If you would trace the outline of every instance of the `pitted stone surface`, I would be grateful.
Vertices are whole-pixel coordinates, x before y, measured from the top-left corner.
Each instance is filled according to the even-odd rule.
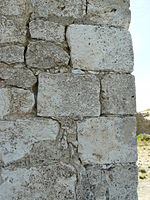
[[[34,106],[34,96],[29,90],[25,90],[16,88],[1,88],[0,91],[0,117],[1,119],[6,117],[10,115],[24,115],[32,112],[32,110]]]
[[[11,43],[15,42],[22,43],[24,44],[26,40],[26,27],[25,23],[23,19],[15,19],[17,18],[8,19],[8,18],[3,16],[3,17],[0,18],[0,43]]]
[[[63,43],[65,40],[65,27],[62,25],[60,25],[57,23],[41,20],[34,20],[30,22],[30,30],[31,38],[41,39],[57,43]]]
[[[36,199],[65,200],[74,200],[75,198],[75,189],[76,179],[75,172],[74,168],[70,165],[69,165],[62,163],[58,163],[48,166],[31,167],[30,169],[22,168],[11,171],[3,169],[2,171],[1,180],[2,178],[2,183],[0,186],[0,191],[4,191],[0,193],[0,199],[3,200],[8,199],[6,200],[19,199],[25,199],[27,200]]]
[[[102,90],[101,96],[102,98],[102,113],[105,114],[132,114],[132,115],[136,113],[135,86],[135,81],[134,76],[127,74],[119,74],[111,73],[109,74],[104,76],[104,77],[101,82]]]
[[[10,46],[0,47],[0,62],[3,62],[8,64],[19,63],[23,63],[24,61],[24,47],[23,47],[16,45],[8,45]]]
[[[126,117],[122,118],[116,117],[99,117],[101,118],[96,118],[86,119],[85,121],[77,123],[78,140],[79,144],[78,150],[80,158],[84,164],[89,164],[91,163],[100,164],[121,163],[136,162],[136,156],[137,152],[136,145],[136,127],[135,129],[136,119],[133,117]]]
[[[0,77],[2,80],[2,84],[12,86],[16,86],[22,88],[31,88],[37,81],[36,77],[33,74],[29,69],[25,68],[23,64],[19,64],[14,66],[15,67],[11,67],[5,64],[0,63]]]
[[[63,50],[64,49],[50,42],[44,41],[37,41],[35,42],[30,42],[30,45],[29,43],[26,56],[26,60],[28,67],[32,68],[47,69],[52,68],[57,66],[61,67],[63,66],[67,66],[69,62],[69,56],[67,52]]]
[[[52,15],[60,17],[72,17],[77,18],[81,17],[85,14],[86,8],[86,0],[68,0],[64,1],[60,0],[56,1],[50,0],[32,0],[32,2],[34,9],[35,16],[37,16],[47,18]]]
[[[33,148],[33,144],[42,141],[48,140],[55,141],[59,131],[59,124],[55,121],[51,119],[39,119],[33,118],[35,119],[27,119],[23,120],[19,119],[15,121],[0,121],[0,146],[2,157],[3,162],[6,164],[16,161],[22,158],[28,154],[30,154],[30,150]]]
[[[93,75],[79,75],[63,74],[51,75],[47,73],[42,73],[39,75],[39,79],[38,98],[37,103],[38,115],[41,116],[71,116],[75,117],[80,116],[99,116],[100,114],[100,105],[99,101],[100,85],[99,80]]]
[[[131,37],[129,32],[123,29],[118,29],[113,27],[103,26],[102,27],[89,25],[70,25],[67,31],[67,39],[71,52],[71,56],[73,67],[74,68],[88,70],[100,70],[111,71],[128,72],[132,72],[133,68],[133,51],[132,46]]]
[[[100,0],[88,0],[88,5],[87,14],[90,18],[90,20],[97,24],[105,24],[115,26],[124,27],[128,29],[130,23],[130,19],[131,17],[129,7],[130,5],[129,0],[104,0],[106,1]]]

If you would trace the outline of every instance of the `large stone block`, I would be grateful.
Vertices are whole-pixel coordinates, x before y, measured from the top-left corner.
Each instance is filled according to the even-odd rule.
[[[32,68],[46,69],[53,68],[57,66],[61,67],[63,66],[67,66],[69,62],[69,56],[67,52],[63,50],[64,49],[50,42],[44,41],[37,41],[35,42],[30,42],[30,45],[29,43],[26,56],[26,60],[28,67]]]
[[[11,46],[0,47],[0,61],[8,64],[19,63],[23,63],[24,61],[24,47],[23,47],[16,45],[9,45]]]
[[[132,46],[131,37],[129,32],[123,29],[118,29],[114,27],[102,26],[80,25],[70,25],[67,31],[67,39],[71,52],[71,60],[74,68],[86,70],[94,70],[98,71],[100,70],[111,71],[128,72],[132,72],[133,68],[133,51]]]
[[[33,149],[33,144],[36,143],[48,140],[49,141],[54,141],[56,138],[58,134],[59,130],[59,125],[56,121],[49,119],[29,119],[21,120],[19,119],[15,121],[0,121],[0,150],[2,157],[2,161],[6,164],[11,163],[20,159],[21,159],[29,154],[30,154],[30,150]],[[48,159],[44,157],[40,159]],[[36,148],[36,153],[38,153],[38,151]],[[34,161],[30,161],[33,162],[34,164]]]
[[[131,16],[129,8],[130,5],[129,0],[104,0],[106,1],[100,0],[88,0],[87,15],[88,16],[90,17],[90,20],[97,24],[105,24],[115,26],[123,27],[128,28],[130,23]]]
[[[111,73],[106,75],[105,75],[101,82],[102,91],[101,95],[102,111],[103,114],[135,114],[136,112],[136,103],[135,96],[136,98],[135,89],[135,83],[134,76],[127,74],[119,74]]]
[[[115,117],[99,117],[101,118],[96,118],[86,119],[85,121],[77,123],[78,140],[79,144],[78,150],[81,161],[85,164],[98,163],[98,164],[121,163],[136,162],[137,157],[136,136],[136,122],[135,117],[127,117],[123,118]]]
[[[16,88],[1,88],[0,91],[0,118],[4,118],[8,116],[15,115],[23,115],[31,113],[34,106],[34,96],[29,90],[25,90]]]
[[[15,18],[9,19],[5,17],[1,17],[0,20],[0,43],[10,43],[17,42],[22,43],[24,44],[26,40],[26,27],[25,23],[23,19],[17,19]]]
[[[99,100],[100,86],[99,80],[93,75],[82,75],[60,74],[55,74],[41,73],[39,76],[39,84],[37,104],[38,114],[40,116],[70,116],[75,117],[80,116],[78,117],[87,116],[99,116],[100,114],[100,104]]]
[[[35,20],[34,20],[30,22],[30,28],[29,26],[30,30],[31,38],[42,39],[44,40],[53,42],[58,43],[63,43],[65,40],[65,28],[64,26],[57,23],[41,20],[37,20],[39,19]]]
[[[2,84],[6,85],[19,87],[24,88],[31,88],[37,81],[37,80],[32,71],[24,67],[24,65],[22,64],[15,65],[14,67],[11,67],[5,64],[1,63],[0,66],[0,77],[2,80]]]
[[[52,164],[48,166],[40,166],[36,168],[32,167],[28,169],[24,168],[19,168],[11,171],[9,170],[4,169],[2,170],[2,174],[1,176],[2,182],[0,186],[0,199],[3,200],[22,199],[29,200],[34,199],[65,200],[72,200],[76,199],[75,194],[75,188],[76,182],[75,169],[70,165],[69,165],[62,163],[55,163],[57,164]]]
[[[86,8],[86,0],[68,0],[64,1],[60,0],[56,1],[50,0],[33,0],[32,3],[33,3],[34,11],[35,16],[43,17],[47,18],[47,17],[52,15],[60,17],[72,17],[77,18],[81,17],[85,14]]]

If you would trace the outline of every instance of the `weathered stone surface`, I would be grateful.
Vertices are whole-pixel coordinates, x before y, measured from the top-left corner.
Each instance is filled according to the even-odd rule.
[[[67,39],[69,46],[71,50],[71,60],[74,68],[82,69],[87,70],[100,70],[128,72],[132,72],[133,68],[133,51],[132,46],[131,37],[129,32],[123,29],[118,29],[113,27],[103,26],[103,27],[87,25],[70,25],[67,31]]]
[[[65,28],[64,26],[57,23],[47,21],[39,20],[34,20],[30,22],[30,30],[31,38],[41,39],[57,43],[60,43],[64,42],[65,38]]]
[[[129,7],[130,5],[129,0],[104,0],[106,1],[100,0],[88,0],[87,16],[89,16],[91,21],[92,21],[97,24],[107,24],[109,25],[123,27],[128,28],[129,26],[131,17]]]
[[[104,164],[115,163],[113,162],[118,163],[136,162],[137,157],[136,140],[136,121],[134,117],[127,117],[123,118],[115,117],[99,117],[101,118],[96,118],[86,119],[85,121],[77,123],[77,128],[79,145],[78,149],[80,158],[81,159],[83,163],[87,164],[94,163]]]
[[[2,80],[2,84],[11,86],[15,86],[23,88],[31,88],[37,81],[36,77],[34,75],[31,70],[28,69],[23,66],[25,65],[20,64],[16,65],[13,67],[11,67],[5,64],[1,63],[0,66],[0,77]]]
[[[136,164],[121,164],[115,165],[111,164],[113,165],[107,165],[106,167],[98,165],[94,165],[88,166],[87,165],[86,170],[80,172],[79,180],[77,184],[76,191],[78,200],[96,200],[94,199],[100,200],[109,199],[114,200],[118,199],[137,200],[137,169]]]
[[[31,169],[22,168],[11,171],[3,169],[2,172],[1,179],[2,177],[2,183],[0,186],[0,199],[3,200],[8,199],[6,200],[19,199],[25,199],[27,200],[36,199],[65,200],[74,200],[75,198],[75,189],[76,179],[75,172],[74,168],[70,165],[67,165],[63,163],[56,163],[58,164],[51,165],[47,167],[43,166],[37,168],[33,167],[29,168]]]
[[[37,41],[35,42],[30,42],[30,44],[29,44],[26,56],[26,60],[28,67],[34,68],[45,69],[52,68],[58,66],[60,67],[68,65],[69,61],[69,56],[67,52],[63,50],[64,49],[50,42],[44,41]]]
[[[19,63],[17,62],[21,63],[24,62],[24,47],[23,47],[16,45],[9,45],[11,46],[0,47],[0,61],[3,62],[7,63],[8,64]]]
[[[20,19],[17,20],[16,18],[10,19],[9,19],[5,17],[1,17],[0,20],[0,43],[11,43],[16,42],[21,43],[25,43],[26,39],[26,27],[24,21]]]
[[[102,99],[102,113],[105,114],[135,114],[136,112],[135,87],[135,83],[134,76],[127,74],[119,74],[111,73],[109,74],[104,76],[104,77],[101,82],[102,87],[102,91],[101,95]]]
[[[6,115],[23,115],[29,113],[31,113],[34,105],[34,96],[29,90],[25,90],[16,88],[1,88],[0,91],[0,118],[4,118],[8,116]]]
[[[0,151],[2,155],[2,159],[5,164],[13,162],[18,160],[29,154],[31,149],[33,148],[33,144],[47,140],[49,140],[54,141],[56,138],[58,134],[59,130],[59,124],[55,121],[51,119],[36,119],[35,118],[31,119],[21,120],[19,119],[15,121],[0,121],[0,147]],[[38,149],[36,149],[36,153],[38,153]],[[42,159],[47,159],[43,157]]]
[[[35,16],[43,17],[47,18],[47,17],[52,15],[60,17],[72,17],[76,18],[81,17],[85,14],[86,8],[86,0],[68,0],[64,1],[60,0],[59,1],[45,0],[32,0],[32,3],[34,8],[34,12]]]
[[[80,116],[80,117],[85,116],[99,116],[100,114],[100,105],[99,101],[100,85],[99,80],[93,75],[85,75],[87,76],[82,75],[60,74],[53,74],[51,75],[47,73],[42,73],[39,75],[39,79],[38,98],[37,103],[38,115],[41,116],[71,116],[75,117]]]

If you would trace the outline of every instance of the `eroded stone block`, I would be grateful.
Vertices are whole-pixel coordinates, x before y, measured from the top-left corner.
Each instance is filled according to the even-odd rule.
[[[7,164],[18,160],[24,158],[27,154],[31,154],[30,153],[31,148],[35,154],[37,154],[39,149],[36,149],[36,151],[33,150],[34,142],[36,144],[35,145],[43,141],[54,141],[56,138],[58,134],[59,130],[59,124],[55,121],[51,119],[31,119],[21,120],[19,119],[15,121],[0,121],[0,151],[2,155],[2,159],[5,165],[6,164]],[[46,159],[48,158],[44,157],[40,159]],[[30,163],[35,163],[34,161]]]
[[[33,0],[32,3],[34,8],[34,12],[35,16],[43,17],[47,18],[47,17],[52,15],[60,17],[72,17],[77,18],[81,17],[85,14],[86,8],[86,1],[84,0],[68,0],[64,1],[58,0],[60,1],[44,0]]]
[[[2,172],[1,179],[2,177],[2,183],[0,186],[0,199],[4,200],[5,199],[9,200],[16,199],[24,199],[28,200],[35,199],[49,199],[58,200],[58,199],[62,200],[66,199],[67,200],[74,200],[75,198],[75,189],[76,179],[75,172],[74,168],[70,165],[69,165],[62,163],[57,163],[52,165],[48,166],[31,167],[30,169],[23,168],[19,168],[15,170],[11,171],[3,169]]]
[[[65,28],[64,26],[57,23],[41,20],[34,20],[30,22],[30,30],[31,36],[32,38],[41,39],[57,43],[61,43],[65,41]]]
[[[57,66],[61,67],[63,66],[67,66],[69,62],[69,56],[67,52],[63,50],[64,49],[50,42],[44,41],[37,41],[35,42],[30,42],[30,45],[29,43],[26,56],[26,60],[28,67],[33,68],[45,69],[52,68]]]
[[[135,83],[134,76],[127,74],[119,74],[111,73],[109,74],[104,76],[104,77],[101,82],[102,87],[102,91],[101,95],[102,99],[102,113],[105,114],[135,114],[136,112],[136,103],[135,96],[136,98],[135,91]]]
[[[39,81],[38,98],[37,103],[38,115],[41,116],[70,116],[75,117],[80,116],[78,117],[87,116],[99,116],[100,114],[100,104],[99,100],[100,86],[99,80],[93,75],[82,75],[60,74],[55,74],[41,73],[39,76]]]
[[[0,47],[0,61],[3,62],[7,63],[8,64],[19,63],[23,63],[24,61],[24,47],[23,47],[16,45],[9,45],[11,46]]]
[[[31,113],[34,106],[34,97],[33,93],[32,93],[28,90],[21,89],[15,88],[1,88],[0,91],[0,117],[1,119],[6,117],[10,115],[23,115]]]
[[[67,31],[67,39],[71,52],[71,60],[74,68],[88,70],[96,70],[96,71],[100,70],[111,71],[128,72],[132,72],[133,68],[133,51],[132,46],[131,37],[129,32],[123,29],[119,29],[112,27],[105,26],[99,27],[101,26],[81,25],[70,25]]]
[[[114,26],[124,27],[128,29],[130,22],[131,16],[129,8],[130,6],[129,0],[104,0],[106,1],[100,0],[89,0],[88,3],[87,12],[87,16],[89,16],[91,21],[92,21],[97,24],[106,24]]]
[[[36,77],[34,75],[31,70],[28,69],[23,66],[25,65],[20,64],[16,65],[13,67],[11,67],[5,64],[1,63],[0,66],[0,77],[2,80],[2,84],[11,86],[15,86],[23,88],[31,88],[37,81]]]
[[[78,140],[79,144],[78,150],[81,161],[86,164],[97,163],[102,164],[117,163],[121,163],[136,162],[137,157],[136,138],[136,121],[134,117],[127,117],[123,118],[115,117],[101,117],[97,118],[93,118],[87,119],[85,121],[77,123]]]

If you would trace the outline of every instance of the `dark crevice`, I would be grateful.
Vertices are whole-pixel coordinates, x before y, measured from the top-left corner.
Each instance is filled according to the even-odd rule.
[[[86,0],[86,10],[85,11],[87,16],[88,12],[88,2],[89,4],[88,0]]]
[[[37,102],[38,88],[38,78],[37,76],[37,81],[32,88],[33,94],[34,92],[34,96],[35,104],[33,109],[37,117]]]

